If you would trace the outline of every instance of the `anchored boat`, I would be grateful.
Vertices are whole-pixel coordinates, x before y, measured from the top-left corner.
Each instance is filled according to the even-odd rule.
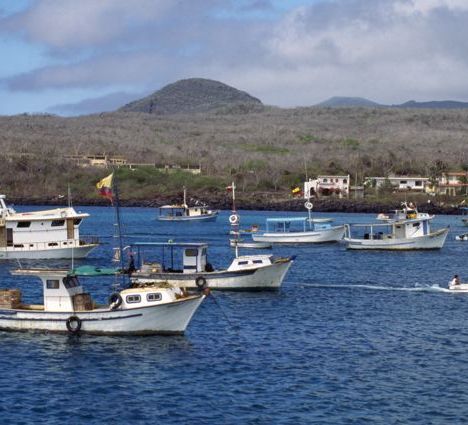
[[[193,315],[206,295],[200,294],[189,295],[182,289],[162,284],[135,285],[112,295],[108,305],[96,305],[89,294],[84,291],[78,276],[99,276],[116,274],[116,269],[96,269],[85,266],[83,270],[77,269],[72,271],[52,269],[40,269],[14,270],[11,274],[39,278],[43,288],[43,304],[24,304],[21,299],[21,292],[17,289],[8,289],[0,290],[0,330],[25,331],[37,331],[123,335],[168,334],[183,334]]]
[[[345,225],[346,229],[344,240],[348,249],[373,250],[406,250],[439,249],[444,245],[449,229],[443,228],[435,231],[431,231],[430,222],[434,217],[426,213],[420,213],[413,207],[408,207],[405,202],[403,210],[396,210],[392,216],[384,220],[386,223],[366,224],[349,224]]]
[[[294,260],[295,257],[277,258],[272,255],[252,255],[236,256],[227,269],[216,270],[208,261],[207,256],[208,245],[203,243],[145,242],[138,242],[129,246],[133,253],[137,255],[137,270],[130,276],[133,283],[167,282],[172,285],[187,288],[207,287],[211,289],[224,290],[274,290],[280,287],[286,274]],[[146,257],[154,256],[154,248],[159,248],[160,252],[156,262]],[[153,253],[149,252],[153,247]]]
[[[160,221],[172,221],[176,222],[185,221],[215,221],[219,213],[219,210],[211,210],[205,205],[188,206],[186,200],[186,189],[184,186],[183,193],[183,203],[179,205],[164,205],[159,208],[159,214],[156,218]]]
[[[72,207],[30,212],[17,212],[12,208],[7,206],[5,202],[5,195],[0,195],[0,259],[42,259],[85,258],[98,244],[97,238],[81,238],[79,228],[83,220],[90,215],[86,213],[78,213]]]

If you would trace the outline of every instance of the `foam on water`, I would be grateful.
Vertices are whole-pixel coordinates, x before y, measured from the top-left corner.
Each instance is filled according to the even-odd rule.
[[[379,285],[355,284],[324,284],[316,283],[298,282],[294,283],[303,287],[313,288],[346,289],[346,290],[353,289],[364,289],[380,291],[394,291],[417,292],[429,292],[454,293],[447,288],[443,288],[436,284],[430,285],[417,285],[410,287],[387,286]]]

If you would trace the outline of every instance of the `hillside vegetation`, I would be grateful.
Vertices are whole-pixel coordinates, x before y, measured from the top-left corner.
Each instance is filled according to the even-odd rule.
[[[66,182],[71,181],[83,187],[79,195],[86,198],[91,182],[106,171],[97,169],[82,169],[63,159],[64,155],[93,154],[105,153],[124,156],[132,162],[180,164],[201,164],[204,176],[198,178],[188,177],[186,184],[200,191],[221,189],[228,182],[235,178],[241,191],[284,190],[304,180],[306,168],[309,176],[320,173],[349,174],[359,182],[367,175],[382,176],[390,174],[421,174],[432,176],[445,170],[468,167],[468,110],[460,109],[451,110],[378,108],[332,108],[316,107],[285,109],[264,106],[253,100],[249,105],[235,101],[216,103],[216,108],[207,112],[178,113],[161,115],[142,112],[117,112],[69,118],[47,115],[22,115],[0,118],[0,158],[3,164],[0,176],[0,192],[21,196],[50,195],[66,191]],[[142,172],[146,176],[141,183],[153,186],[137,194],[143,198],[155,196],[160,192],[171,190],[180,183],[174,175],[164,176],[165,186],[157,187],[156,181],[162,181],[163,177],[153,169]]]

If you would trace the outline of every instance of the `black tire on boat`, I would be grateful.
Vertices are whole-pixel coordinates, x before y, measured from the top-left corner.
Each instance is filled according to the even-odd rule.
[[[206,279],[202,276],[198,276],[195,281],[196,286],[200,289],[203,289],[207,287],[207,283]]]
[[[81,329],[82,323],[81,319],[77,316],[71,316],[66,320],[66,325],[67,329],[70,333],[75,334],[79,333]]]
[[[109,299],[109,303],[111,310],[116,310],[121,305],[123,301],[121,296],[117,293],[113,293],[110,297]]]

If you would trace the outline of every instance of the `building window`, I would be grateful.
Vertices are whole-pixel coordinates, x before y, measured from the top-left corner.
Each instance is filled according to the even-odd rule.
[[[147,294],[147,301],[150,302],[160,301],[162,298],[162,297],[161,293],[151,293]]]
[[[400,183],[402,185],[406,185],[407,183],[407,181],[405,180],[401,180]]]
[[[343,179],[343,184],[347,184],[347,179]]]
[[[17,223],[17,228],[29,228],[31,224],[31,222],[29,221],[21,221]]]
[[[46,284],[47,289],[59,289],[59,280],[48,280],[47,279]]]
[[[415,186],[422,186],[422,181],[415,181]]]
[[[65,220],[54,220],[51,222],[51,226],[54,227],[59,227],[64,226],[65,222]]]
[[[126,301],[128,304],[133,303],[139,303],[141,302],[141,298],[140,295],[129,295],[126,297]]]

